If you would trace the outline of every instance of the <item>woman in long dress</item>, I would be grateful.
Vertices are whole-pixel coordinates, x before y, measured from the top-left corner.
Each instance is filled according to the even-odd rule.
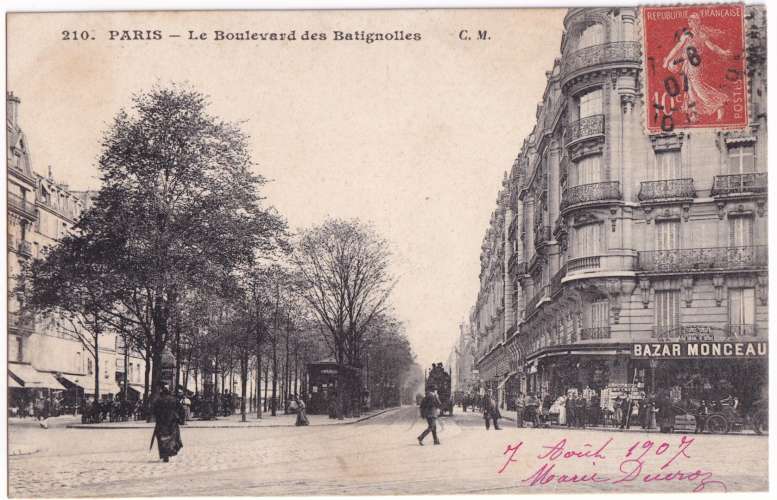
[[[295,425],[298,426],[305,426],[309,425],[309,421],[306,415],[306,406],[303,400],[296,396],[295,395],[295,400],[297,404],[297,417]]]
[[[682,108],[691,123],[697,122],[701,114],[706,116],[715,114],[718,121],[722,120],[724,112],[724,106],[729,99],[728,95],[705,81],[703,70],[706,58],[714,53],[721,57],[730,57],[733,53],[716,45],[711,39],[711,35],[723,34],[721,30],[703,26],[699,14],[691,14],[688,19],[689,27],[681,34],[677,43],[663,61],[663,67],[674,73],[681,73],[685,78],[687,86],[686,97],[683,101]],[[681,87],[683,82],[677,82]]]
[[[183,446],[180,434],[179,424],[180,420],[180,410],[178,400],[171,394],[169,389],[165,385],[162,389],[159,396],[153,406],[153,413],[156,421],[153,438],[157,441],[159,456],[164,462],[169,462],[169,457],[177,455],[178,452]]]

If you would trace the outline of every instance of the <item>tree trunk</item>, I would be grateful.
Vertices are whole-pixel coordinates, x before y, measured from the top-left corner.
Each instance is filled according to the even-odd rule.
[[[278,342],[273,342],[272,350],[273,362],[272,386],[271,407],[271,413],[272,417],[277,416],[277,407],[278,371],[277,343]]]
[[[151,368],[150,359],[150,353],[146,348],[144,351],[144,398],[144,404],[148,402],[149,397],[150,383],[150,372]]]
[[[95,380],[95,399],[97,402],[100,398],[100,366],[99,359],[100,361],[99,350],[99,331],[95,329],[94,340],[94,346],[95,374],[94,372]]]
[[[248,355],[244,353],[241,357],[240,362],[241,374],[240,372],[241,390],[241,421],[246,423],[246,388],[248,377]]]
[[[256,354],[257,358],[257,369],[255,386],[256,388],[256,404],[257,418],[260,419],[262,418],[262,410],[261,387],[261,383],[262,379],[261,374],[262,366],[261,357],[261,351],[259,347],[259,342],[257,342],[257,350]]]
[[[268,400],[266,396],[268,392],[269,370],[269,362],[265,365],[264,374],[264,394],[263,407],[265,414],[268,410]]]

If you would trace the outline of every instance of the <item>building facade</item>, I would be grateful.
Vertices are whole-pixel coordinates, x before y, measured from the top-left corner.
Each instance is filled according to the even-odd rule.
[[[100,375],[100,395],[106,397],[115,396],[122,392],[125,370],[128,376],[130,389],[137,395],[141,391],[145,369],[144,360],[132,352],[125,353],[121,338],[114,332],[107,332],[99,338],[99,367],[95,362],[92,352],[74,334],[74,326],[60,316],[34,317],[24,313],[23,297],[12,293],[8,299],[9,321],[8,337],[9,371],[8,378],[11,395],[10,406],[28,404],[42,398],[61,396],[67,403],[74,403],[83,396],[95,394],[95,371]],[[17,276],[23,263],[29,259],[43,257],[46,248],[56,245],[59,239],[70,232],[89,201],[91,192],[72,192],[67,184],[54,179],[51,166],[45,176],[35,172],[32,165],[30,150],[19,120],[20,99],[11,93],[7,97],[7,118],[8,262],[9,292],[15,289]]]
[[[650,395],[669,390],[674,398],[700,399],[734,394],[746,406],[761,396],[766,390],[767,293],[767,157],[765,43],[765,15],[763,9],[748,6],[746,20],[750,123],[745,130],[692,129],[652,135],[645,132],[645,114],[649,111],[640,78],[642,65],[638,8],[574,8],[566,14],[560,55],[547,75],[547,84],[532,133],[527,137],[499,193],[481,253],[481,284],[471,326],[482,340],[477,365],[483,385],[497,391],[504,405],[518,392],[557,397],[573,389],[599,391],[627,383]]]

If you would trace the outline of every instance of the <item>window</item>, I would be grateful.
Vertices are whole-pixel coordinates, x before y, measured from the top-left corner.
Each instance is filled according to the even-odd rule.
[[[754,330],[755,316],[755,292],[754,288],[729,288],[729,315],[730,333],[734,336],[741,336],[752,335]]]
[[[656,323],[659,334],[665,333],[678,327],[680,323],[680,294],[679,290],[661,290],[655,292],[656,304]]]
[[[578,41],[578,49],[580,49],[604,43],[604,30],[602,24],[594,24],[584,29]]]
[[[740,145],[731,147],[728,149],[729,171],[730,174],[737,174],[755,172],[755,164],[754,147],[751,143],[747,145]]]
[[[752,217],[733,217],[729,218],[729,247],[748,247],[753,245],[753,221]]]
[[[581,159],[577,164],[577,185],[583,185],[601,182],[601,155],[593,155]]]
[[[23,343],[23,338],[18,336],[16,338],[15,336],[16,348],[16,361],[19,362],[23,362],[24,360]]]
[[[605,299],[593,302],[591,309],[591,328],[600,328],[609,326],[609,301]]]
[[[590,116],[602,114],[602,89],[598,89],[582,94],[579,98],[579,115],[580,119]]]
[[[576,257],[583,257],[599,255],[601,253],[602,229],[602,224],[597,223],[578,227],[575,232],[576,252]]]
[[[74,372],[77,373],[81,373],[82,366],[81,361],[81,355],[80,351],[75,353],[74,366]]]
[[[665,151],[656,153],[656,169],[657,179],[661,180],[666,179],[676,179],[681,177],[681,168],[680,155],[679,151]]]
[[[679,242],[680,236],[680,225],[679,221],[657,221],[655,225],[656,231],[656,250],[671,250],[680,248]]]
[[[91,376],[94,372],[92,359],[87,359],[87,373]]]

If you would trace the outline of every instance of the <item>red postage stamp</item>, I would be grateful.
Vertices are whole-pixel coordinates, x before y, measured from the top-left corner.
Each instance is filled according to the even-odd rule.
[[[744,5],[740,4],[716,5],[649,7],[642,8],[643,49],[647,129],[650,134],[688,128],[740,128],[748,125],[748,99],[744,29]]]

